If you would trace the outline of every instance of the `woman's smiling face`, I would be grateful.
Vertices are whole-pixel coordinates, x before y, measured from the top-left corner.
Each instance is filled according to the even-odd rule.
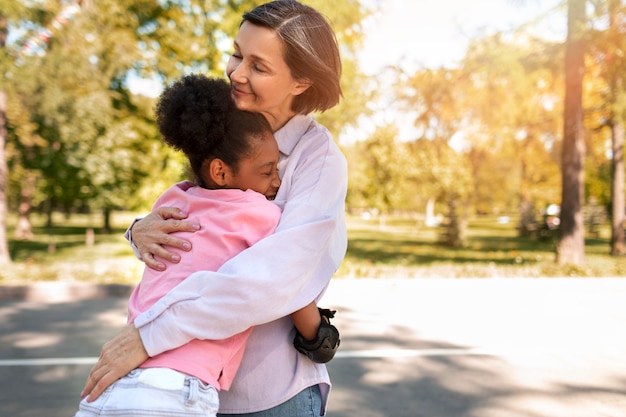
[[[291,108],[294,97],[305,91],[309,84],[300,82],[292,77],[291,71],[283,57],[283,43],[274,30],[252,24],[245,20],[240,28],[234,43],[234,50],[228,62],[226,72],[231,81],[232,89],[232,95],[239,109],[263,114],[270,123],[274,131],[281,127],[295,114]]]

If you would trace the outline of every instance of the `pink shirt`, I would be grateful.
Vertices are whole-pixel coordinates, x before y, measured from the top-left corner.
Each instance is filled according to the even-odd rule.
[[[198,269],[216,271],[228,260],[273,232],[280,218],[280,209],[261,194],[250,190],[209,190],[195,186],[188,182],[182,182],[171,187],[156,202],[153,209],[162,206],[177,207],[189,213],[189,219],[202,224],[202,229],[195,233],[177,233],[192,242],[193,251],[182,253],[180,264],[170,264],[165,271],[156,271],[146,267],[141,281],[130,296],[128,321],[133,322],[138,315],[147,310],[164,295]],[[140,367],[166,367],[194,376],[219,389],[228,390],[241,361],[247,338],[251,332],[250,328],[230,337],[220,340],[194,340],[176,349],[167,351],[148,359]],[[228,298],[230,294],[215,294],[211,297]]]

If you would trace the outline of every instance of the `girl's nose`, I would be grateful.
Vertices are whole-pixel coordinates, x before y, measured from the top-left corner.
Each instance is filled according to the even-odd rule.
[[[280,187],[281,183],[281,181],[278,175],[278,173],[276,173],[273,178],[271,184],[271,186],[277,189]]]

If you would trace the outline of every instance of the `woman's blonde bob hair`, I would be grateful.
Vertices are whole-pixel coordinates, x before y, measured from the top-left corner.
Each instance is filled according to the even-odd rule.
[[[245,20],[252,24],[274,30],[283,42],[284,48],[283,52],[285,61],[290,69],[295,80],[305,79],[312,84],[305,92],[294,99],[291,110],[301,114],[307,114],[314,111],[325,111],[335,106],[339,101],[342,95],[340,80],[342,68],[337,40],[332,28],[326,19],[316,10],[295,0],[277,0],[259,6],[244,14],[242,24]]]

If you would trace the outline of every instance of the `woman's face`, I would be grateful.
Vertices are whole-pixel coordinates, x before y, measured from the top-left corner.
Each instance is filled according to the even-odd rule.
[[[283,57],[283,44],[274,30],[252,24],[245,20],[240,28],[234,43],[234,50],[228,62],[226,72],[231,81],[233,97],[239,109],[263,114],[270,123],[274,131],[283,126],[294,114],[291,107],[294,97],[302,93],[308,88],[308,84],[294,79],[288,66]]]

